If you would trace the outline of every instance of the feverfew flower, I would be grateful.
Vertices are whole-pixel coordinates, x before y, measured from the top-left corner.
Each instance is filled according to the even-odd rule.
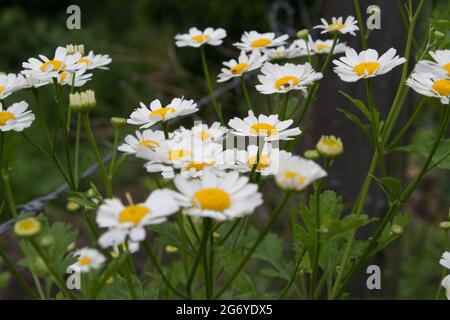
[[[175,41],[177,47],[184,47],[188,46],[193,47],[199,47],[204,44],[208,44],[213,46],[217,46],[222,44],[223,40],[226,36],[226,32],[223,28],[214,29],[209,27],[202,31],[194,27],[189,29],[189,33],[185,34],[177,34],[175,37],[176,43]]]
[[[327,54],[329,53],[331,49],[333,44],[333,40],[331,39],[323,40],[317,39],[314,41],[310,36],[309,38],[309,47],[314,53],[319,54]],[[333,54],[337,54],[345,52],[349,47],[344,43],[339,43],[338,39],[333,50]]]
[[[33,114],[31,110],[27,110],[28,105],[25,101],[21,101],[21,102],[13,104],[5,110],[3,108],[0,102],[0,131],[4,132],[12,130],[20,132],[29,127],[35,119],[35,115]]]
[[[109,68],[105,66],[109,64],[110,64],[112,60],[109,55],[96,54],[95,55],[93,51],[90,51],[88,55],[84,56],[76,62],[76,64],[81,66],[85,69],[89,70],[96,69],[102,69],[106,70]]]
[[[72,73],[65,71],[60,72],[57,77],[58,83],[61,85],[67,85],[76,87],[80,87],[82,86],[92,79],[92,73],[85,73],[86,71],[85,69],[81,69],[76,71]]]
[[[313,182],[326,176],[327,174],[318,164],[311,160],[307,160],[298,156],[294,156],[286,152],[280,153],[279,169],[275,176],[276,182],[280,188],[287,190],[293,190],[300,191],[304,189]]]
[[[127,121],[130,124],[139,125],[141,129],[148,128],[161,121],[166,121],[177,117],[182,116],[193,113],[198,111],[197,104],[192,100],[184,100],[184,98],[175,98],[166,106],[162,108],[161,102],[157,99],[153,100],[148,108],[144,103],[140,102],[140,107],[134,110]]]
[[[97,269],[101,267],[101,265],[105,262],[105,258],[98,250],[86,247],[75,251],[73,254],[78,259],[77,262],[69,266],[67,270],[72,270],[84,273],[88,272],[93,269]]]
[[[280,156],[280,152],[286,152],[284,151],[280,151],[276,148],[271,148],[269,144],[265,144],[262,149],[255,145],[249,145],[246,150],[236,150],[236,164],[235,169],[241,172],[247,173],[252,171],[255,166],[255,172],[257,172],[264,176],[272,175],[278,171],[278,161]],[[235,150],[226,150],[229,152],[233,152]]]
[[[88,90],[81,92],[77,92],[69,94],[69,107],[76,111],[86,111],[90,110],[96,106],[96,102],[95,93],[93,90]]]
[[[355,37],[355,31],[359,30],[357,24],[357,20],[352,16],[348,16],[344,22],[343,17],[332,17],[331,23],[329,23],[323,18],[321,18],[322,25],[313,26],[316,29],[323,29],[322,33],[335,33],[344,34],[349,33]]]
[[[72,72],[80,68],[80,65],[77,65],[76,62],[81,59],[81,54],[77,52],[73,54],[67,54],[67,49],[63,47],[58,47],[55,52],[54,59],[49,59],[45,56],[39,55],[40,60],[35,58],[28,59],[28,62],[25,62],[21,65],[26,69],[21,72],[26,75],[30,74],[34,77],[46,80],[50,78],[57,78],[59,73],[64,71],[68,71]]]
[[[444,50],[430,51],[429,53],[431,57],[432,57],[434,61],[424,60],[419,61],[415,68],[415,72],[422,73],[435,73],[440,75],[443,77],[450,77],[450,50],[446,49],[448,50]]]
[[[245,31],[241,38],[241,42],[235,43],[233,44],[241,50],[250,51],[254,50],[258,50],[275,47],[278,47],[284,44],[289,37],[288,35],[283,35],[275,38],[275,33],[270,32],[268,33],[259,33],[256,31],[251,31],[249,32]]]
[[[350,48],[345,51],[345,56],[333,61],[336,66],[334,69],[335,73],[345,82],[355,82],[360,79],[369,78],[384,74],[390,71],[395,67],[402,64],[406,61],[405,58],[401,58],[396,54],[396,50],[393,48],[389,49],[386,53],[379,57],[378,52],[373,49],[362,51],[358,54],[354,49]]]
[[[230,127],[234,129],[233,134],[241,136],[252,136],[256,137],[260,136],[264,136],[266,141],[277,140],[291,140],[293,136],[301,135],[301,131],[298,127],[290,129],[286,129],[293,123],[292,119],[282,121],[278,119],[278,115],[271,115],[267,116],[262,114],[257,117],[254,114],[250,109],[248,112],[248,117],[241,119],[236,117],[230,120],[228,124]]]
[[[33,217],[29,217],[18,221],[14,224],[14,232],[17,236],[22,237],[31,237],[37,234],[41,229],[41,224],[38,219],[37,219]]]
[[[19,90],[23,88],[25,84],[24,76],[11,73],[9,74],[0,74],[0,100],[1,100],[7,97],[14,92]]]
[[[242,50],[238,59],[238,60],[233,59],[222,64],[227,68],[222,68],[221,72],[218,76],[218,82],[223,82],[235,77],[239,77],[248,72],[256,69],[260,68],[267,58],[264,54],[263,56],[260,51],[253,51],[248,55]]]
[[[299,57],[304,56],[308,54],[307,48],[300,44],[305,41],[300,42],[300,40],[297,40],[288,46],[281,46],[264,50],[270,60],[281,59],[287,59]]]
[[[177,130],[173,132],[175,139],[182,139],[185,137],[194,137],[204,141],[218,141],[222,140],[228,129],[220,124],[219,122],[214,122],[211,126],[201,123],[196,125],[190,129],[188,129],[181,127]]]
[[[100,228],[109,228],[99,239],[99,244],[103,247],[114,247],[122,244],[127,240],[135,242],[139,242],[144,240],[146,235],[145,229],[145,225],[158,224],[165,222],[168,216],[178,212],[178,205],[174,200],[169,190],[161,189],[152,192],[143,203],[131,204],[126,206],[118,199],[106,199],[99,209],[97,213],[96,221]]]
[[[165,139],[163,131],[155,131],[148,129],[141,132],[139,131],[135,131],[135,135],[127,135],[125,138],[125,143],[124,143],[118,147],[118,150],[128,154],[135,154],[139,148],[143,148],[153,150],[160,145],[161,142]]]
[[[440,99],[441,104],[449,104],[450,96],[450,78],[443,78],[441,74],[425,73],[420,73],[414,72],[411,76],[406,82],[406,86],[407,85],[420,94],[430,97],[434,97]]]
[[[450,270],[450,252],[444,252],[439,262],[442,266]]]
[[[446,292],[447,299],[450,300],[450,275],[448,275],[442,280],[441,285],[445,288]]]
[[[312,84],[313,82],[322,78],[322,73],[316,72],[309,63],[299,65],[288,63],[281,65],[269,63],[265,63],[261,69],[262,75],[258,75],[258,79],[261,84],[256,85],[256,89],[262,94],[285,93],[294,90],[299,90],[306,94],[307,86]]]
[[[220,221],[238,218],[251,214],[258,206],[262,204],[262,195],[258,191],[257,185],[249,183],[249,178],[242,176],[241,178],[237,172],[232,172],[219,176],[213,172],[207,171],[199,179],[191,180],[179,175],[175,177],[174,183],[179,192],[174,195],[184,209],[185,214],[197,217],[209,217]]]
[[[343,144],[341,139],[337,138],[333,135],[323,135],[318,142],[316,146],[317,151],[322,155],[326,157],[334,157],[342,153],[343,151]]]
[[[223,148],[222,144],[217,143],[209,141],[202,141],[194,138],[193,143],[192,152],[190,156],[186,158],[179,162],[175,162],[174,167],[180,169],[180,174],[184,176],[195,178],[201,176],[207,170],[222,170],[225,158],[225,156],[223,153]]]

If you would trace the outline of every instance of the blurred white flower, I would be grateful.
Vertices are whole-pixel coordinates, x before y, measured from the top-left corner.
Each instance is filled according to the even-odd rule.
[[[204,141],[218,141],[222,140],[228,129],[220,124],[219,122],[214,122],[211,126],[201,123],[196,125],[190,129],[187,129],[181,126],[181,127],[173,132],[175,139],[182,139],[186,137],[195,137],[200,139]]]
[[[268,33],[259,33],[256,31],[251,31],[249,32],[245,31],[241,38],[241,42],[234,43],[234,45],[241,50],[249,51],[256,50],[260,50],[268,48],[277,47],[284,44],[289,37],[288,35],[283,35],[276,38],[275,33],[270,32]]]
[[[444,50],[430,51],[429,54],[433,59],[435,61],[423,60],[419,61],[415,68],[414,72],[423,73],[435,73],[440,75],[443,77],[450,77],[450,50]]]
[[[348,16],[344,22],[343,17],[332,17],[330,24],[322,17],[321,20],[322,24],[315,26],[314,25],[314,29],[322,29],[321,33],[333,33],[337,32],[343,34],[349,33],[355,37],[355,31],[359,30],[357,23],[358,23],[353,16]]]
[[[450,98],[450,78],[442,78],[441,74],[425,73],[420,73],[414,72],[411,76],[406,82],[406,86],[407,85],[420,94],[430,97],[438,98],[442,104],[449,104]]]
[[[110,64],[112,60],[109,55],[96,54],[95,55],[93,51],[90,51],[88,55],[84,56],[75,63],[79,65],[83,68],[88,70],[97,69],[103,69],[105,70],[109,68],[105,66],[109,64]]]
[[[12,130],[20,132],[29,127],[35,119],[35,115],[33,114],[31,110],[27,110],[28,104],[24,101],[20,101],[22,102],[15,103],[6,109],[5,110],[0,102],[0,131],[6,132]]]
[[[98,250],[86,247],[75,251],[73,254],[78,259],[77,262],[69,266],[68,270],[78,271],[84,273],[88,272],[93,269],[99,269],[105,261],[105,257]]]
[[[9,74],[0,74],[0,100],[2,100],[10,95],[14,92],[20,90],[25,87],[25,80],[23,76],[11,73]]]
[[[189,29],[189,33],[185,34],[177,34],[175,37],[176,42],[175,43],[177,47],[184,47],[188,46],[193,47],[199,47],[205,44],[216,46],[222,44],[223,40],[226,36],[226,32],[223,28],[214,29],[209,27],[202,31],[194,27]]]

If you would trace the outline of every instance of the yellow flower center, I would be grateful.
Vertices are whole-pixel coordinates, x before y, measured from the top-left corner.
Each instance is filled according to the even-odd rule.
[[[199,207],[204,210],[222,211],[230,207],[231,203],[231,199],[229,194],[221,189],[215,188],[205,188],[194,193],[193,200],[193,205]]]
[[[282,51],[280,50],[275,50],[274,54],[277,58],[278,57],[282,54]]]
[[[204,131],[199,132],[199,136],[201,140],[206,140],[210,138],[211,136],[211,135],[208,131],[204,130]]]
[[[324,137],[323,139],[322,137],[321,143],[325,144],[327,146],[332,148],[339,147],[339,144],[336,138],[332,137]]]
[[[249,65],[250,64],[244,63],[239,63],[230,69],[230,72],[233,74],[241,74]]]
[[[448,79],[439,79],[433,83],[432,88],[442,96],[446,96],[450,95],[450,80]]]
[[[139,142],[139,144],[140,146],[148,148],[153,150],[155,147],[159,146],[159,143],[153,140],[152,140],[146,139],[148,140],[143,140]]]
[[[450,76],[450,63],[448,63],[445,65],[441,67],[446,70],[449,76]]]
[[[174,108],[170,107],[165,107],[163,108],[157,109],[149,113],[149,116],[158,116],[165,120],[166,117],[168,112],[170,112],[172,113],[176,111]]]
[[[354,67],[353,71],[360,76],[367,75],[371,75],[373,74],[379,69],[380,65],[378,62],[362,62]]]
[[[37,229],[39,226],[39,224],[35,221],[31,219],[27,219],[22,221],[18,224],[18,229],[21,231],[31,231]]]
[[[201,171],[206,167],[212,166],[214,164],[210,162],[197,162],[191,161],[193,162],[189,162],[186,166],[186,170],[194,169],[196,171]]]
[[[316,47],[316,51],[321,52],[325,50],[326,49],[330,48],[330,46],[326,44],[316,44],[315,47]]]
[[[254,48],[258,48],[265,47],[271,44],[272,42],[273,41],[267,38],[261,38],[256,40],[255,40],[251,42],[251,46]]]
[[[61,83],[62,82],[67,78],[68,74],[68,73],[64,71],[59,74],[60,78]]]
[[[191,152],[187,150],[181,149],[177,149],[175,150],[170,150],[168,156],[169,160],[173,161],[180,160],[187,157],[191,155]]]
[[[77,61],[78,64],[85,63],[87,65],[91,64],[93,62],[89,59],[87,58],[83,58]]]
[[[198,43],[202,43],[203,42],[211,39],[209,35],[206,35],[200,34],[195,36],[194,37],[193,35],[192,40]]]
[[[65,64],[63,61],[57,60],[49,60],[41,65],[40,70],[44,72],[59,71],[63,66],[64,68]]]
[[[130,222],[134,224],[134,225],[138,225],[144,217],[150,213],[150,211],[147,207],[140,205],[131,205],[126,207],[120,212],[119,217],[119,222],[122,223],[126,223]]]
[[[86,256],[82,256],[84,257],[80,257],[79,261],[78,261],[80,265],[84,266],[88,266],[89,265],[92,263],[92,259]]]
[[[0,93],[3,93],[5,91],[5,87],[4,86],[0,86]]]
[[[275,88],[279,90],[280,89],[284,89],[292,86],[296,86],[299,84],[299,80],[296,76],[288,75],[289,76],[284,76],[280,78],[277,79],[275,83]]]
[[[12,112],[4,111],[0,111],[0,126],[2,126],[6,124],[6,122],[10,120],[14,120],[15,118],[14,114],[10,113]]]
[[[256,166],[257,171],[258,170],[262,170],[267,168],[270,164],[270,158],[266,155],[260,155],[259,161]],[[254,168],[253,167],[257,161],[257,156],[252,156],[251,158],[250,156],[247,162],[247,163],[250,168]]]
[[[341,23],[331,23],[333,24],[329,24],[328,27],[329,30],[340,30],[344,28],[345,26],[345,24]]]
[[[298,179],[298,181],[301,185],[302,184],[305,182],[305,177],[302,175],[296,172],[292,171],[285,171],[284,174],[284,178],[288,180],[291,180]]]
[[[266,123],[256,123],[252,125],[251,124],[250,131],[251,133],[256,134],[264,134],[270,136],[278,133],[278,130],[274,125]]]

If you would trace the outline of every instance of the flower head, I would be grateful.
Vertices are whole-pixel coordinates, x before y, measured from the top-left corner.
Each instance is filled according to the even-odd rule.
[[[127,239],[134,242],[139,242],[145,239],[146,234],[145,229],[145,225],[157,224],[165,222],[168,216],[178,212],[178,204],[174,201],[170,191],[163,189],[153,191],[143,203],[125,205],[118,199],[106,199],[99,209],[97,213],[96,221],[100,228],[109,228],[99,239],[99,244],[103,247],[117,246],[125,242]]]
[[[227,68],[222,68],[221,72],[218,76],[218,82],[223,82],[235,77],[239,77],[248,72],[256,69],[260,68],[267,58],[266,56],[261,54],[261,52],[257,51],[251,52],[248,56],[245,51],[241,51],[240,55],[238,60],[233,59],[222,64]]]
[[[130,116],[128,120],[129,124],[139,125],[141,129],[148,128],[161,121],[166,121],[177,117],[182,116],[196,112],[198,109],[196,103],[192,100],[186,100],[183,98],[174,98],[167,106],[163,107],[161,103],[158,99],[153,100],[148,108],[144,103],[140,102],[140,107],[134,110]]]
[[[384,74],[390,71],[395,67],[402,64],[406,61],[405,58],[401,58],[396,54],[396,50],[392,48],[379,57],[378,52],[373,49],[362,51],[358,54],[354,49],[350,48],[345,51],[345,56],[332,61],[336,66],[334,69],[335,73],[345,82],[353,82],[365,78],[369,78]]]
[[[450,275],[448,275],[442,280],[441,285],[445,288],[447,299],[450,300]]]
[[[303,56],[308,55],[308,51],[306,47],[307,46],[302,46],[301,43],[305,41],[301,40],[296,40],[288,46],[280,46],[273,48],[265,49],[264,51],[267,55],[270,60],[283,59],[288,59],[295,58]]]
[[[213,46],[217,46],[222,44],[223,40],[226,36],[226,32],[223,28],[214,29],[209,27],[202,31],[194,27],[189,29],[189,33],[185,34],[177,34],[175,37],[176,43],[175,41],[177,47],[184,47],[188,46],[193,47],[199,47],[204,44],[208,44]]]
[[[294,90],[299,90],[306,94],[307,86],[311,85],[313,82],[322,78],[322,73],[316,72],[309,63],[299,65],[288,63],[281,65],[269,63],[265,63],[261,69],[262,75],[257,76],[260,84],[256,85],[256,89],[262,94],[285,93]]]
[[[4,99],[10,95],[14,92],[19,90],[25,87],[26,84],[23,76],[11,73],[9,74],[0,74],[0,100]]]
[[[268,116],[260,114],[257,118],[251,110],[248,113],[248,117],[241,119],[236,117],[230,120],[228,124],[233,130],[234,128],[233,134],[241,136],[252,136],[256,137],[260,136],[264,136],[266,141],[277,140],[289,140],[294,136],[300,135],[301,131],[298,127],[290,129],[287,128],[294,123],[292,119],[282,121],[278,119],[278,115],[270,115]]]
[[[298,156],[294,156],[286,152],[280,152],[279,169],[275,176],[275,180],[279,187],[283,189],[300,191],[304,189],[313,182],[326,176],[327,174],[317,163],[311,160],[307,160]]]
[[[105,258],[98,250],[90,248],[85,247],[74,252],[73,255],[77,258],[77,262],[76,262],[68,267],[68,270],[72,270],[84,273],[88,272],[93,269],[97,269],[101,267],[101,265],[105,262]]]
[[[328,54],[331,50],[333,44],[333,40],[329,39],[325,40],[317,39],[314,41],[310,36],[309,39],[309,46],[314,53],[319,54]],[[344,43],[339,43],[338,39],[333,50],[333,54],[337,54],[345,52],[349,47]]]
[[[288,35],[283,35],[275,38],[275,33],[270,32],[268,33],[259,33],[256,31],[251,31],[249,32],[245,31],[241,38],[241,42],[235,43],[233,44],[241,50],[249,51],[266,49],[268,48],[277,47],[284,44],[289,37]]]
[[[426,73],[418,72],[414,72],[411,76],[406,82],[406,86],[407,85],[420,94],[430,97],[438,98],[442,104],[449,104],[450,98],[450,78],[444,77],[440,74]]]
[[[316,146],[317,151],[322,155],[326,157],[334,157],[342,153],[343,151],[343,144],[341,139],[337,138],[333,135],[323,135],[318,142]]]
[[[279,149],[270,147],[270,144],[265,144],[262,149],[255,145],[249,145],[246,150],[227,150],[227,152],[232,154],[232,157],[228,156],[225,164],[230,164],[230,159],[231,161],[233,156],[235,159],[234,164],[232,167],[240,172],[251,172],[254,167],[255,172],[257,172],[264,176],[272,175],[278,171],[279,153],[284,151],[279,151]]]
[[[176,139],[181,139],[191,137],[197,138],[203,141],[218,141],[222,140],[228,129],[220,124],[219,122],[214,122],[211,126],[201,123],[194,126],[190,129],[188,129],[181,127],[177,130],[173,132]]]
[[[444,252],[439,262],[442,266],[448,269],[450,269],[450,252]]]
[[[80,66],[81,68],[89,70],[96,69],[104,69],[104,70],[108,69],[107,65],[111,63],[112,60],[109,55],[96,54],[92,51],[91,50],[88,54],[82,57],[77,62],[76,60],[76,64]]]
[[[86,111],[90,110],[96,106],[95,92],[92,90],[87,90],[83,92],[78,92],[71,94],[69,94],[69,107],[76,111]]]
[[[201,217],[209,217],[221,221],[239,218],[252,213],[258,206],[262,204],[262,196],[257,190],[257,185],[249,183],[249,178],[241,176],[236,172],[232,172],[219,176],[213,172],[207,171],[199,179],[191,180],[179,175],[175,177],[174,183],[179,192],[174,195],[184,209],[184,213],[192,216]]]
[[[433,61],[427,60],[423,60],[419,61],[415,68],[414,72],[421,73],[429,73],[438,74],[442,77],[450,77],[450,49],[444,50],[430,51],[429,54],[432,57]]]
[[[118,147],[118,150],[128,154],[136,154],[139,148],[143,148],[153,150],[160,145],[163,140],[165,140],[164,133],[163,131],[155,131],[148,129],[141,132],[136,130],[135,135],[127,135],[124,140],[126,141]]]
[[[357,24],[357,20],[352,16],[348,16],[344,21],[343,17],[332,17],[330,24],[322,17],[321,20],[322,24],[313,27],[316,29],[322,29],[321,33],[333,33],[344,34],[349,33],[355,37],[355,31],[359,30]]]
[[[21,101],[21,102],[13,104],[5,110],[0,102],[0,131],[6,132],[12,130],[20,132],[29,127],[35,119],[35,115],[33,114],[31,110],[27,110],[28,105],[25,101]]]
[[[89,81],[92,79],[92,73],[85,73],[87,69],[81,69],[73,72],[69,72],[65,71],[60,72],[56,78],[59,84],[61,85],[65,85],[77,87],[80,87],[84,85]]]
[[[41,224],[38,219],[31,217],[27,218],[17,221],[14,226],[14,231],[17,236],[22,237],[30,237],[36,235],[41,229]]]

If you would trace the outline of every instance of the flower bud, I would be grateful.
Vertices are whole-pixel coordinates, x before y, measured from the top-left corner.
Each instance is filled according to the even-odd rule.
[[[111,120],[111,124],[117,129],[119,129],[126,125],[127,121],[125,118],[116,117],[112,117]]]
[[[306,152],[305,150],[304,157],[307,159],[314,160],[319,158],[320,156],[317,150],[307,150]]]
[[[70,44],[66,46],[67,54],[74,54],[78,52],[83,55],[85,54],[84,45],[80,44],[81,45],[74,45]]]
[[[343,152],[343,144],[340,138],[337,138],[333,135],[323,135],[318,142],[316,146],[317,151],[323,156],[328,157],[333,157],[337,156]]]
[[[403,228],[399,225],[395,224],[391,226],[391,232],[396,235],[402,234],[403,232]]]
[[[301,29],[303,30],[299,30],[296,35],[300,39],[306,39],[308,37],[309,33],[308,29]]]
[[[78,112],[83,112],[92,110],[96,105],[95,92],[92,90],[87,90],[83,92],[79,92],[72,94],[69,95],[69,106],[73,111]]]
[[[174,246],[170,245],[168,245],[165,247],[165,251],[168,253],[174,253],[178,252],[178,248]]]
[[[442,230],[446,230],[450,229],[450,221],[446,221],[439,223],[439,228],[444,229]]]
[[[30,217],[16,222],[14,226],[14,231],[17,236],[22,237],[31,237],[37,234],[38,234],[41,229],[41,224],[36,218]]]
[[[48,235],[44,237],[39,241],[39,245],[43,247],[47,247],[51,246],[54,242],[54,237],[50,235]]]
[[[445,34],[439,31],[435,31],[434,33],[434,37],[437,39],[441,39],[445,38]]]
[[[72,201],[68,201],[66,205],[66,209],[71,212],[74,212],[80,209],[80,206],[76,203]]]

